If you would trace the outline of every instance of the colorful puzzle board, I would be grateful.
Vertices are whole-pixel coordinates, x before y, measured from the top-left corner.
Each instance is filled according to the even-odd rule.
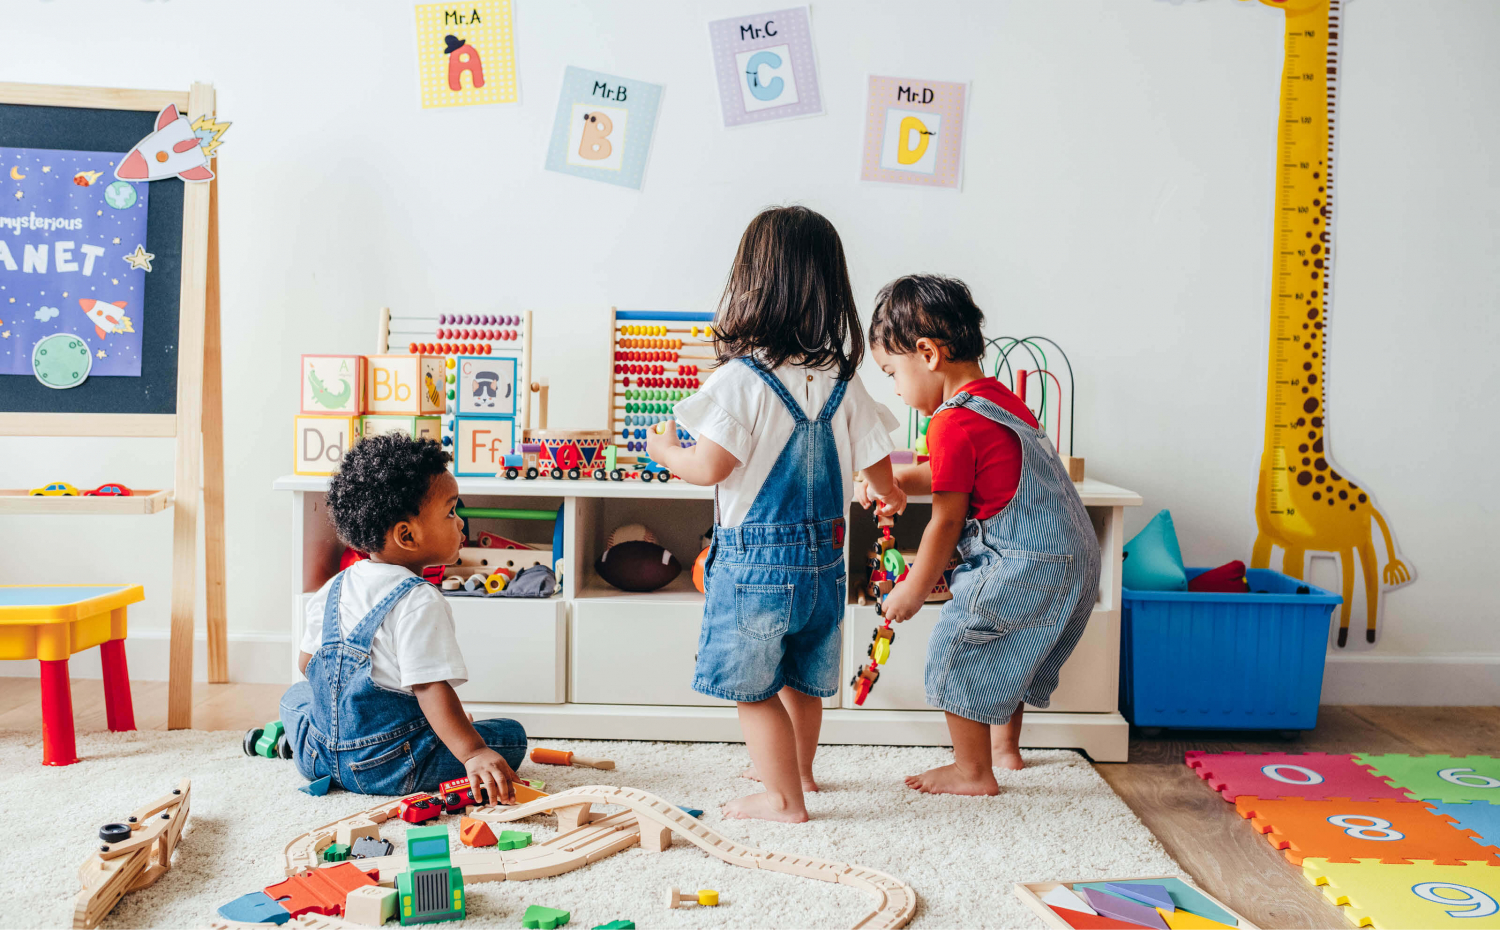
[[[1380,929],[1458,927],[1500,929],[1500,759],[1488,756],[1329,754],[1187,752],[1186,763],[1296,865],[1356,925]]]
[[[1144,926],[1159,930],[1256,930],[1255,926],[1226,905],[1181,878],[1168,876],[1067,883],[1051,881],[1017,883],[1013,886],[1016,896],[1031,908],[1047,926],[1067,930],[1137,930]]]

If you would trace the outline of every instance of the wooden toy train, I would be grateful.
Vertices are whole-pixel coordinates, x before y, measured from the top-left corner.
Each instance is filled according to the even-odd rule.
[[[612,443],[613,433],[606,430],[530,430],[528,440],[521,443],[520,453],[503,455],[500,475],[509,480],[523,479],[532,480],[545,475],[555,480],[567,479],[578,480],[586,474],[599,481],[619,481],[638,478],[644,482],[669,480],[673,477],[668,470],[641,453],[630,467],[623,467],[618,459],[619,448]]]

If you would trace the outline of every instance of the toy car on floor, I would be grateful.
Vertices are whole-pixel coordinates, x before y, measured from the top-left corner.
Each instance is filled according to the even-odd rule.
[[[263,728],[250,728],[243,737],[242,748],[246,755],[270,758],[293,759],[293,751],[280,720],[268,722]]]
[[[429,794],[419,793],[404,798],[399,802],[400,815],[401,819],[412,824],[420,824],[438,817],[443,813],[443,808],[438,799]]]

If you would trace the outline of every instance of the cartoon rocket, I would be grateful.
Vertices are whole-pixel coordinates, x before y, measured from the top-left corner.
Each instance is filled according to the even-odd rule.
[[[153,181],[175,177],[188,181],[202,182],[210,180],[215,176],[208,166],[208,160],[188,119],[179,114],[174,103],[160,110],[155,125],[155,130],[135,145],[116,168],[115,178],[127,181]]]
[[[130,319],[124,316],[123,311],[127,304],[126,301],[107,302],[94,299],[80,299],[79,303],[86,315],[95,325],[99,338],[104,338],[110,333],[134,332]]]

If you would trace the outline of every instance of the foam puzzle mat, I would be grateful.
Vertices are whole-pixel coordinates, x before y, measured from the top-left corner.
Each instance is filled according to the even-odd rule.
[[[1454,927],[1500,930],[1500,758],[1484,756],[1298,753],[1187,752],[1185,762],[1292,862],[1356,925],[1385,930]]]

